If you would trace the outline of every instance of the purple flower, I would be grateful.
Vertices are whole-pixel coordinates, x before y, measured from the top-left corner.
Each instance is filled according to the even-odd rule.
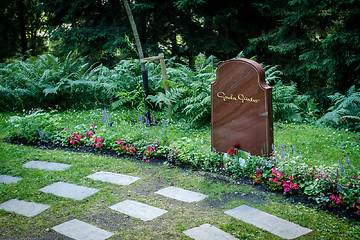
[[[349,168],[353,168],[351,164],[350,163],[348,156],[346,154],[346,161],[349,167]]]
[[[143,120],[142,115],[138,114],[138,119],[141,125],[143,124]]]
[[[337,188],[340,193],[344,192],[343,191],[340,186],[338,182],[337,184]]]
[[[345,172],[345,170],[343,166],[342,165],[340,158],[339,159],[339,164],[342,171],[343,172]]]
[[[37,128],[39,127],[36,127],[37,132],[38,131],[40,138],[44,138],[44,133]]]
[[[150,122],[148,118],[145,116],[144,115],[145,122],[147,126],[150,126]]]

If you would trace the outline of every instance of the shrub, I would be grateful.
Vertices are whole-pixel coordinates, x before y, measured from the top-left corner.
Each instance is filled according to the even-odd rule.
[[[349,128],[356,131],[360,131],[359,121],[360,123],[360,90],[356,90],[355,86],[351,86],[345,95],[340,93],[336,93],[329,96],[333,103],[333,105],[328,109],[326,114],[317,121],[320,123],[325,123],[333,125],[333,126]]]

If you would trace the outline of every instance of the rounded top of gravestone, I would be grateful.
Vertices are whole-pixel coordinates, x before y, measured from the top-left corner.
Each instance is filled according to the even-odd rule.
[[[231,68],[237,69],[235,70],[238,71],[242,71],[242,70],[238,68],[244,68],[248,67],[249,69],[253,69],[256,73],[253,75],[258,76],[258,84],[261,88],[266,89],[271,89],[271,87],[266,83],[265,78],[265,71],[261,65],[255,61],[251,60],[252,59],[241,58],[237,58],[235,59],[231,59],[223,62],[218,66],[217,71],[216,70],[217,74],[216,81],[212,85],[216,85],[219,79],[218,74],[223,71],[228,72],[232,72]]]

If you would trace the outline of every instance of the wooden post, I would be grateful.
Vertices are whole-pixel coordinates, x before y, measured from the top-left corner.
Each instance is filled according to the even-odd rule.
[[[168,81],[168,77],[166,71],[166,67],[164,59],[164,55],[165,54],[161,53],[157,56],[144,58],[139,60],[142,62],[140,63],[144,63],[156,60],[160,60],[161,69],[163,81],[165,92],[166,93],[170,92]],[[170,103],[168,106],[168,111],[171,116],[172,113],[172,108]]]

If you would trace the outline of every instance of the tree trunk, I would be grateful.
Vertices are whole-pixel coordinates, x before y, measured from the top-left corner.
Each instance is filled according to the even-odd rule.
[[[25,60],[26,58],[26,52],[28,49],[28,44],[26,36],[26,31],[24,15],[24,5],[23,0],[17,0],[18,14],[18,18],[20,30],[21,51],[21,52],[23,56]]]
[[[144,59],[144,56],[139,36],[134,18],[129,5],[128,0],[122,0],[123,3],[129,19],[133,32],[138,53],[140,59]],[[141,68],[143,80],[143,86],[145,94],[145,100],[144,99],[145,105],[145,112],[147,118],[149,122],[151,122],[150,117],[149,104],[147,100],[146,99],[147,98],[149,94],[148,83],[148,76],[146,68],[145,63],[141,63]]]

